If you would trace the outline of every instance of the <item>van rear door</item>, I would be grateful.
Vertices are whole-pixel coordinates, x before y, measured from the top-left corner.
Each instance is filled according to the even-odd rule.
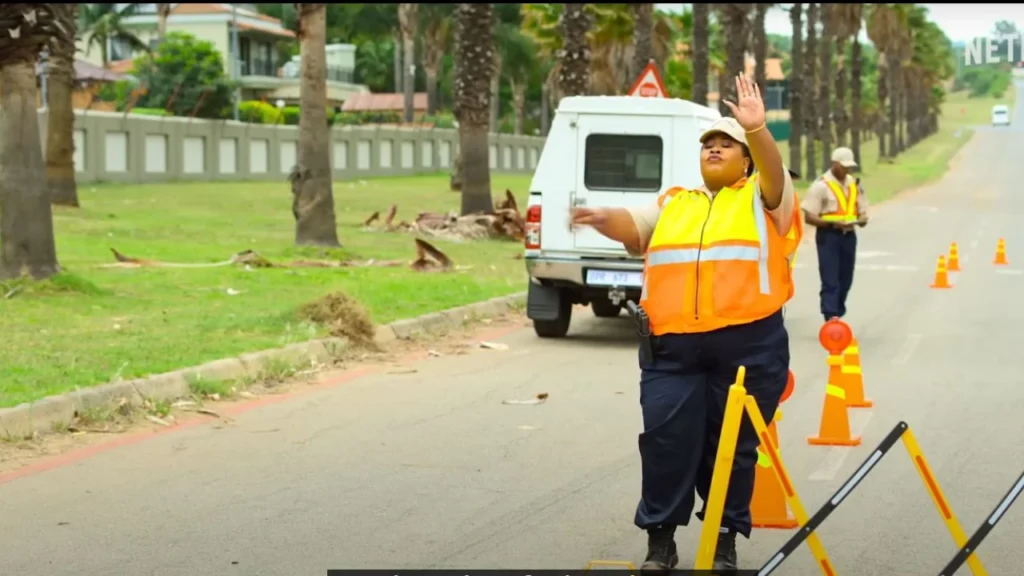
[[[575,188],[570,201],[573,206],[602,207],[632,207],[654,202],[664,186],[670,172],[665,160],[673,157],[673,141],[671,137],[674,123],[672,117],[646,116],[580,115],[577,121],[578,152]],[[590,228],[582,228],[574,233],[574,248],[584,250],[623,250],[622,245],[602,236]]]

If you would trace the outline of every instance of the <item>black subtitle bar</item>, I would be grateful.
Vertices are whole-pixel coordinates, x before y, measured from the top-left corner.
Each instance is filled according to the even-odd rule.
[[[395,569],[372,569],[362,570],[358,569],[328,570],[326,576],[581,576],[585,575],[622,576],[640,576],[639,566],[635,571],[619,567],[607,568],[598,566],[588,569],[557,570],[549,569],[538,570],[524,569]],[[672,570],[673,576],[753,576],[757,575],[757,570],[714,571]]]

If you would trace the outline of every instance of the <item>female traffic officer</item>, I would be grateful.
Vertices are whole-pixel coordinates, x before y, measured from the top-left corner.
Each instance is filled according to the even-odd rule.
[[[679,562],[673,532],[689,523],[697,495],[707,500],[727,394],[740,366],[746,366],[746,389],[756,400],[766,421],[771,421],[787,382],[790,356],[782,309],[793,293],[789,260],[801,238],[793,184],[765,122],[765,109],[758,87],[744,77],[736,78],[738,103],[726,102],[735,118],[721,118],[702,135],[701,172],[705,186],[693,190],[673,188],[660,195],[656,204],[635,210],[619,208],[574,208],[572,225],[589,225],[607,237],[623,243],[631,253],[646,255],[641,305],[650,320],[653,350],[652,358],[641,357],[640,400],[645,428],[638,440],[642,462],[642,493],[634,523],[648,532],[648,550],[643,573],[667,572]],[[714,563],[714,570],[736,569],[735,534],[749,537],[751,526],[750,508],[759,440],[748,419],[744,418],[738,441]]]

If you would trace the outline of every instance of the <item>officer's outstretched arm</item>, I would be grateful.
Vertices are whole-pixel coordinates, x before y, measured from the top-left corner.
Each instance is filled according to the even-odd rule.
[[[594,229],[610,239],[622,243],[627,250],[632,253],[643,253],[643,247],[637,226],[632,214],[626,208],[610,207],[601,209],[604,217],[594,224]]]

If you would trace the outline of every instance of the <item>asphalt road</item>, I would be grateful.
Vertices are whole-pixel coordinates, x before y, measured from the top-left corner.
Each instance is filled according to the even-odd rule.
[[[117,574],[175,576],[324,574],[327,568],[581,568],[592,559],[642,560],[646,538],[631,523],[639,489],[637,355],[626,320],[598,320],[580,313],[565,341],[540,341],[526,328],[501,338],[510,348],[423,360],[417,373],[372,375],[241,414],[233,427],[201,426],[170,433],[0,485],[0,574]],[[840,449],[808,446],[805,439],[817,431],[827,367],[816,337],[820,324],[813,242],[804,245],[798,257],[798,295],[786,310],[797,386],[780,422],[782,452],[805,506],[813,511],[832,494],[898,421],[908,421],[965,530],[971,534],[1024,469],[1024,358],[1018,338],[1024,318],[1024,207],[1019,170],[1024,140],[1024,90],[1020,90],[1015,128],[983,130],[968,143],[943,182],[880,206],[870,226],[860,233],[860,260],[848,317],[860,340],[867,391],[876,407],[852,412],[853,428],[865,436],[862,447]],[[818,531],[840,575],[935,575],[956,550],[905,451],[898,445]],[[978,551],[991,574],[1018,574],[1024,559],[1024,503],[1016,503]],[[738,547],[743,567],[759,568],[792,532],[760,530]],[[951,291],[929,290],[937,258],[953,240],[959,243],[962,268]],[[805,545],[776,574],[805,575],[818,573]],[[679,532],[683,567],[692,565],[700,525]],[[1005,238],[1011,266],[998,268],[991,264],[998,238]],[[504,399],[528,398],[541,391],[551,394],[540,406],[502,405]]]

